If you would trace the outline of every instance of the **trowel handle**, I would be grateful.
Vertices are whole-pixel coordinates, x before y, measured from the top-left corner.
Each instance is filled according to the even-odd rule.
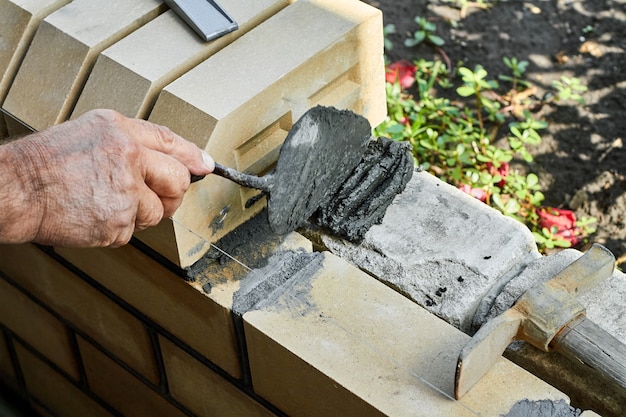
[[[581,362],[594,369],[611,384],[616,384],[626,391],[626,346],[587,318],[583,317],[568,324],[553,340],[551,346],[558,352],[571,359],[575,362]]]
[[[258,189],[262,191],[269,192],[271,191],[272,177],[270,173],[262,177],[258,177],[253,175],[243,173],[215,162],[215,167],[212,173],[232,181],[244,187]],[[196,182],[206,177],[191,174],[191,183]]]

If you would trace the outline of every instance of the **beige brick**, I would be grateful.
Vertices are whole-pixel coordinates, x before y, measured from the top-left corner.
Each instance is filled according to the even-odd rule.
[[[241,371],[232,321],[229,312],[183,280],[135,248],[127,245],[118,249],[69,249],[57,248],[57,252],[136,308],[198,352],[212,361],[235,377],[240,377]]]
[[[0,380],[5,381],[9,381],[14,379],[15,375],[11,358],[9,353],[8,346],[8,341],[2,331],[0,331]]]
[[[0,105],[3,102],[9,87],[32,39],[39,24],[43,18],[63,5],[67,4],[71,0],[0,0],[0,39],[2,39],[2,48],[0,48]]]
[[[118,358],[155,383],[160,379],[154,356],[150,338],[143,323],[92,286],[32,245],[11,245],[0,248],[0,263],[4,272],[26,289]]]
[[[160,337],[164,363],[172,397],[197,415],[204,416],[237,417],[241,416],[252,417],[267,417],[275,415],[256,401],[242,392],[231,383],[195,359],[168,340]]]
[[[73,378],[78,379],[79,375],[78,368],[74,357],[69,335],[65,326],[48,312],[6,281],[0,277],[0,322],[40,352]],[[4,261],[0,269],[5,270]]]
[[[169,402],[158,393],[146,385],[95,347],[80,337],[78,342],[90,390],[125,416],[146,416],[181,417],[186,415]]]
[[[54,413],[66,417],[112,417],[110,413],[72,383],[31,352],[21,345],[16,344],[16,351],[28,393],[34,397]]]
[[[87,76],[100,52],[156,16],[167,7],[163,2],[156,0],[112,0],[104,2],[99,0],[75,0],[45,18],[40,25],[17,73],[3,106],[9,112],[35,129],[40,130],[67,119],[86,80]]]
[[[326,253],[319,269],[308,279],[292,281],[283,294],[244,315],[246,337],[254,390],[290,415],[317,416],[337,415],[348,416],[468,416],[473,415],[494,416],[506,413],[520,399],[567,399],[563,394],[505,359],[500,359],[490,372],[459,402],[452,399],[454,375],[459,351],[469,337],[378,281],[334,255]]]
[[[104,51],[99,57],[73,112],[72,117],[76,117],[93,108],[112,108],[130,117],[147,118],[161,89],[204,60],[215,53],[288,4],[288,0],[223,0],[219,3],[224,7],[239,25],[237,30],[210,42],[204,42],[172,11],[168,11]]]
[[[12,139],[17,138],[32,133],[32,129],[25,125],[21,122],[17,120],[9,114],[4,114],[4,121],[7,132],[8,137]]]
[[[278,150],[292,124],[309,108],[317,104],[322,104],[351,109],[366,116],[374,126],[382,120],[385,114],[382,20],[381,12],[357,0],[299,0],[284,9],[193,69],[165,88],[159,97],[149,119],[167,126],[212,154],[219,162],[237,169],[257,174],[267,171],[276,160]],[[252,196],[259,193],[214,176],[193,184],[174,219],[211,241],[215,241],[260,211],[264,203],[258,203],[246,210],[245,203]],[[208,247],[202,247],[202,240],[187,233],[175,222],[173,234],[161,238],[177,248],[167,252],[178,253],[180,265],[187,266],[201,257]],[[210,228],[217,220],[221,228]]]

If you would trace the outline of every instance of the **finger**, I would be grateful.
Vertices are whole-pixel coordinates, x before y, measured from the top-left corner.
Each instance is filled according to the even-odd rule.
[[[180,162],[172,156],[148,149],[147,149],[140,155],[143,175],[146,185],[160,198],[181,199],[188,188],[190,183],[190,177],[188,169]]]
[[[211,173],[214,167],[214,162],[212,158],[193,143],[172,132],[169,128],[139,119],[127,119],[125,120],[128,130],[139,143],[152,150],[164,153],[173,157],[185,165],[192,174],[199,175],[205,175]]]
[[[164,208],[161,200],[158,195],[147,187],[143,187],[139,192],[139,197],[136,216],[135,219],[134,230],[139,231],[149,227],[157,225],[161,221],[164,216]]]

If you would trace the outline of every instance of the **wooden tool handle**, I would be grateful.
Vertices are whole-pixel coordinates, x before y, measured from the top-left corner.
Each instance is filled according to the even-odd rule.
[[[623,389],[626,389],[626,346],[618,340],[585,317],[583,317],[567,325],[553,340],[552,347],[558,352],[576,362],[581,362],[594,369],[611,384],[616,384]]]

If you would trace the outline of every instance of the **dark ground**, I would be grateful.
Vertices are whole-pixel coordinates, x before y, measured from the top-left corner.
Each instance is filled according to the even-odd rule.
[[[586,105],[545,105],[539,114],[549,123],[548,129],[541,132],[543,140],[539,146],[530,148],[536,160],[527,168],[539,175],[546,196],[545,205],[576,210],[577,217],[592,216],[598,218],[597,231],[591,240],[605,245],[618,257],[626,257],[626,153],[624,132],[626,127],[626,0],[536,0],[484,1],[494,6],[486,10],[470,8],[462,19],[458,9],[452,7],[456,2],[438,0],[363,0],[383,11],[384,24],[396,24],[396,33],[388,36],[394,48],[386,54],[390,62],[402,59],[413,60],[419,57],[430,59],[440,57],[428,45],[406,48],[403,43],[418,27],[414,20],[416,16],[425,16],[437,24],[437,34],[446,40],[443,48],[454,66],[461,60],[469,69],[480,63],[488,72],[490,79],[510,72],[502,61],[503,57],[515,57],[530,62],[524,78],[538,86],[540,98],[550,87],[550,83],[564,75],[580,79],[590,89],[583,95]],[[626,268],[626,259],[621,258],[621,266]],[[458,22],[456,27],[450,24],[451,19]]]

